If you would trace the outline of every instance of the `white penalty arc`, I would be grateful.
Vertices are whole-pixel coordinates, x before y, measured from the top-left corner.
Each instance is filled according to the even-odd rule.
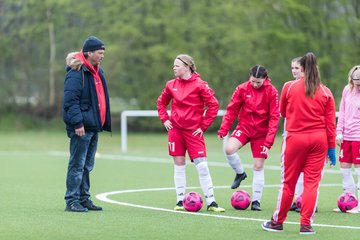
[[[270,220],[268,219],[249,218],[243,217],[229,216],[217,214],[211,214],[198,212],[176,211],[172,209],[162,208],[158,207],[154,207],[136,204],[119,201],[113,200],[108,197],[114,195],[130,193],[143,192],[166,191],[175,190],[174,187],[165,187],[163,188],[155,188],[137,189],[133,189],[116,191],[101,193],[96,195],[96,198],[101,201],[113,204],[116,204],[124,206],[139,208],[157,211],[167,212],[171,213],[192,215],[208,217],[228,219],[238,220],[251,221],[262,222]],[[356,226],[344,226],[340,225],[320,224],[315,223],[311,226],[334,228],[351,229],[356,230],[360,230],[360,227]],[[299,222],[284,222],[287,224],[299,225]],[[339,184],[323,184],[320,186],[333,186]],[[216,186],[217,189],[222,188],[228,188],[228,186]],[[278,187],[278,185],[267,185],[264,187]],[[199,187],[187,187],[187,189],[199,189]],[[252,186],[241,186],[244,188],[250,187]]]

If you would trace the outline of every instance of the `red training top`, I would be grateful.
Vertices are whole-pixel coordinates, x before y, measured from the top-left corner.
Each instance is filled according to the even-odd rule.
[[[278,96],[278,92],[275,87],[271,83],[269,78],[265,79],[263,84],[260,88],[256,89],[252,86],[250,80],[237,86],[228,105],[219,130],[218,135],[223,137],[226,136],[236,118],[239,117],[237,127],[241,126],[245,134],[250,138],[258,138],[265,137],[264,145],[269,149],[273,144],[276,134],[280,117],[279,113]]]
[[[206,131],[216,117],[219,107],[218,102],[214,95],[214,91],[208,86],[207,82],[201,80],[200,75],[196,73],[193,73],[189,80],[185,80],[178,77],[178,78],[168,81],[160,96],[157,98],[157,108],[159,117],[163,124],[167,120],[171,121],[174,127],[184,130],[194,130],[200,127],[204,133]],[[169,116],[166,110],[170,101],[172,101],[171,106],[171,114]],[[205,105],[208,109],[206,110]]]
[[[331,91],[325,86],[321,84],[315,94],[313,98],[309,97],[305,97],[305,84],[304,77],[299,79],[285,83],[282,92],[280,102],[280,112],[282,117],[286,118],[286,124],[285,129],[289,132],[294,132],[307,133],[316,132],[320,130],[326,130],[327,134],[329,148],[335,148],[335,138],[336,134],[335,125],[336,120],[335,115],[335,102]]]

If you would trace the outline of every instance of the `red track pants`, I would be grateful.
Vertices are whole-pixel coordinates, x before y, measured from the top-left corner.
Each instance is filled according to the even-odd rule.
[[[289,133],[284,137],[281,156],[282,178],[276,208],[272,218],[275,223],[283,223],[291,206],[294,195],[295,187],[300,173],[304,171],[304,190],[302,196],[300,225],[311,225],[315,213],[319,192],[319,184],[322,178],[322,171],[324,167],[328,148],[326,130],[309,133]]]

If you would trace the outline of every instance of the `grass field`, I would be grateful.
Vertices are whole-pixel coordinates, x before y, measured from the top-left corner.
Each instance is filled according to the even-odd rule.
[[[266,163],[267,167],[265,171],[266,183],[262,201],[263,212],[239,211],[232,209],[229,199],[233,191],[228,187],[232,182],[234,173],[227,164],[223,155],[221,142],[212,134],[207,135],[209,165],[215,187],[215,196],[219,204],[226,209],[225,213],[208,213],[205,206],[199,213],[193,214],[182,213],[172,211],[175,203],[175,192],[173,188],[173,167],[171,159],[167,155],[167,140],[165,134],[129,134],[129,152],[125,154],[120,153],[120,134],[101,133],[95,168],[91,176],[91,184],[92,200],[104,208],[103,212],[75,213],[64,212],[65,203],[63,198],[65,190],[65,179],[68,157],[68,139],[64,132],[34,132],[0,133],[0,239],[88,239],[252,239],[299,239],[299,213],[289,212],[284,233],[265,233],[260,226],[262,221],[270,219],[275,207],[280,181],[279,161],[280,157],[280,137],[276,142]],[[331,212],[341,191],[341,179],[338,173],[338,166],[332,169],[327,166],[320,190],[319,211],[315,218],[314,227],[317,232],[313,237],[320,239],[358,239],[360,232],[359,215],[344,214]],[[247,147],[239,151],[249,176],[243,183],[241,188],[251,193],[252,174],[250,152]],[[187,185],[202,194],[199,186],[197,174],[194,166],[187,164]],[[119,191],[106,197],[115,203],[104,202],[96,198],[97,194]]]

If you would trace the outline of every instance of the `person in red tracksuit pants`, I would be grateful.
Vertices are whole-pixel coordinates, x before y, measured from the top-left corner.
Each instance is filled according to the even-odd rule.
[[[287,135],[284,136],[281,156],[282,178],[276,208],[271,220],[263,223],[262,228],[267,231],[278,232],[283,231],[283,223],[291,206],[294,195],[295,186],[300,173],[304,172],[304,188],[302,196],[302,204],[300,214],[300,234],[314,234],[315,232],[311,225],[315,214],[319,191],[319,184],[322,177],[322,171],[328,159],[330,159],[330,166],[336,165],[335,146],[335,139],[336,135],[335,126],[335,104],[333,96],[330,90],[321,83],[320,75],[316,61],[316,56],[312,53],[308,53],[300,59],[300,64],[304,72],[304,76],[297,80],[286,82],[283,87],[280,100],[280,112],[282,117],[286,118],[286,125]]]
[[[165,87],[157,100],[157,108],[159,117],[168,132],[168,147],[169,155],[173,156],[174,162],[174,179],[177,197],[177,203],[174,210],[184,210],[183,203],[186,187],[186,178],[185,169],[186,165],[185,156],[187,150],[190,159],[195,165],[199,175],[200,184],[204,194],[208,211],[221,212],[225,211],[223,208],[219,207],[215,200],[212,180],[207,163],[207,159],[205,142],[203,134],[208,128],[217,116],[219,105],[217,100],[214,95],[214,91],[208,86],[207,82],[203,81],[200,76],[196,71],[196,67],[192,57],[185,54],[181,54],[176,57],[174,61],[173,71],[176,78],[167,82]],[[171,104],[170,117],[167,111],[167,107],[171,100]]]
[[[269,150],[273,145],[278,127],[280,117],[278,103],[278,92],[272,84],[267,72],[266,68],[260,65],[256,65],[250,69],[248,81],[237,86],[228,105],[219,130],[218,131],[218,138],[223,139],[228,133],[235,119],[238,118],[238,123],[235,129],[232,133],[224,149],[228,163],[232,167],[236,174],[234,181],[231,186],[232,189],[238,188],[240,184],[247,176],[241,163],[241,160],[237,152],[240,149],[250,141],[250,144],[253,157],[253,182],[252,186],[253,192],[252,197],[251,210],[256,211],[261,211],[260,203],[265,182],[264,171],[264,163],[268,155]]]

